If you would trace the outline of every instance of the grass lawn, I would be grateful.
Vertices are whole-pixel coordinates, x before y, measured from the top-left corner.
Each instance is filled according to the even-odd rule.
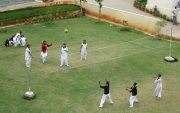
[[[96,19],[86,17],[81,18],[77,18],[55,21],[50,25],[46,23],[41,23],[33,25],[22,25],[2,29],[8,31],[5,33],[0,33],[0,40],[1,44],[0,51],[0,77],[1,75],[0,84],[0,113],[180,113],[179,103],[180,105],[180,91],[179,62],[173,63],[164,62],[164,57],[168,55],[169,49],[169,41],[162,40],[158,40],[153,37],[138,31],[132,29],[131,32],[124,32],[120,31],[121,27],[116,25],[110,26],[110,24],[105,22],[98,24]],[[26,47],[3,47],[5,40],[21,30],[22,31],[31,47],[31,52],[34,57],[31,63],[31,89],[37,96],[37,98],[33,100],[27,100],[23,99],[23,95],[28,89],[28,84],[27,80],[28,70],[25,66],[24,54]],[[103,89],[99,88],[98,81],[99,80],[103,86],[105,82],[104,78],[110,81],[110,89],[111,97],[114,103],[112,106],[106,101],[103,108],[98,108],[103,93]],[[134,103],[134,108],[129,108],[129,98],[131,94],[125,90],[125,86],[131,86],[136,81],[138,84],[138,93],[137,97],[140,103]],[[162,74],[163,86],[162,99],[158,101],[155,97],[155,86],[153,76],[157,76],[157,74]],[[60,52],[63,43],[66,43],[69,49],[68,58],[70,67],[60,67]],[[40,57],[41,45],[43,40],[53,44],[49,49],[46,63],[42,63],[41,56]],[[88,53],[86,61],[80,61],[80,45],[85,38],[88,44]],[[179,60],[180,52],[179,42],[173,42],[172,47],[172,55]],[[70,30],[67,34],[63,33],[64,29]]]

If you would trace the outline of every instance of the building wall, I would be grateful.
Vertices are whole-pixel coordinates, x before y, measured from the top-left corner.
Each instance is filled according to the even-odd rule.
[[[101,12],[101,19],[103,19],[114,22],[120,24],[124,24],[123,22],[124,20],[128,21],[128,26],[141,30],[147,32],[154,34],[156,33],[155,28],[155,24],[157,21],[161,21],[158,19],[149,17],[133,13],[120,10],[108,7],[103,6]],[[95,4],[85,3],[82,4],[82,5],[86,10],[86,14],[88,14],[94,16],[98,18],[98,14],[99,14],[98,12],[99,6]]]
[[[177,5],[177,2],[180,1],[180,0],[148,0],[148,2],[146,6],[146,8],[151,9],[153,9],[155,6],[156,5],[158,9],[161,13],[168,15],[167,16],[172,18],[172,10],[173,10],[175,5]],[[180,10],[178,13],[177,21],[180,23]]]

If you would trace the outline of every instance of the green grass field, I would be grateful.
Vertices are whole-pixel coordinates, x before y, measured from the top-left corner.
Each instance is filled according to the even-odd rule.
[[[178,113],[180,112],[179,103],[180,105],[179,88],[180,79],[179,75],[180,71],[179,69],[180,65],[179,62],[173,63],[164,62],[164,57],[169,54],[169,41],[165,40],[158,40],[153,37],[138,31],[132,29],[131,32],[124,32],[120,31],[121,27],[116,25],[110,26],[110,24],[105,22],[98,24],[97,20],[87,17],[78,18],[55,21],[53,21],[53,26],[46,23],[41,23],[33,25],[23,25],[6,28],[3,28],[8,32],[0,33],[1,48],[0,46],[0,77],[0,113]],[[24,54],[26,47],[4,47],[4,41],[21,30],[22,31],[31,47],[31,52],[34,57],[31,63],[31,90],[36,94],[37,98],[33,100],[27,100],[23,99],[23,95],[28,89],[28,70],[25,65]],[[104,77],[105,78],[110,81],[110,89],[111,97],[114,103],[112,106],[106,101],[103,108],[98,108],[103,93],[103,89],[99,88],[98,81],[100,81],[103,86],[105,83]],[[138,93],[137,97],[140,103],[134,103],[134,108],[129,108],[129,98],[131,94],[125,90],[125,86],[131,86],[136,81],[138,84]],[[155,86],[153,76],[157,76],[157,74],[162,74],[163,84],[162,100],[157,100],[155,97]],[[66,43],[69,49],[68,58],[70,67],[60,67],[60,52],[63,43]],[[43,40],[53,44],[49,49],[48,52],[47,62],[43,64],[40,56],[41,46]],[[87,60],[85,61],[80,60],[80,47],[83,39],[86,39],[88,44],[88,51]],[[172,47],[172,55],[179,60],[180,52],[179,42],[173,42]],[[70,30],[67,34],[63,33],[64,29]]]

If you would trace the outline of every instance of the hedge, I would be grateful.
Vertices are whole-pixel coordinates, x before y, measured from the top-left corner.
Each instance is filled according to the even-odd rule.
[[[52,13],[61,12],[76,10],[79,10],[80,8],[81,7],[76,5],[70,4],[71,5],[67,4],[62,4],[60,5],[49,6],[41,7],[31,7],[23,8],[15,10],[7,10],[9,11],[0,12],[0,22],[4,22],[8,21],[15,20],[23,18],[34,17],[34,16],[43,15],[47,13],[48,12]]]

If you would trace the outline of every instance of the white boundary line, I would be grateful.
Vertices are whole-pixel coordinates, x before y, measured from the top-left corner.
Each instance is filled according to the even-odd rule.
[[[87,51],[96,51],[102,49],[106,49],[106,48],[120,45],[126,44],[131,42],[135,42],[136,41],[145,39],[149,37],[151,38],[153,36],[148,36],[141,38],[129,41],[116,44],[108,46],[107,46],[100,48],[89,50]],[[79,58],[80,58],[80,54],[82,53],[79,52],[75,52],[73,53],[69,53],[68,56],[74,54],[79,54]],[[57,59],[56,57],[55,59]],[[78,62],[80,62],[79,60]],[[75,63],[77,63],[76,61]],[[51,57],[50,56],[50,58],[51,58]],[[59,58],[58,57],[58,59],[59,59]]]
[[[110,59],[104,60],[98,61],[100,62],[95,62],[89,63],[82,65],[71,67],[68,68],[68,66],[66,69],[62,69],[58,71],[62,71],[66,70],[80,67],[84,66],[98,63],[107,61],[116,59],[130,56],[141,53],[145,52],[156,49],[161,48],[164,46],[159,46],[161,47],[158,47],[150,49],[143,51],[131,54],[122,56],[116,57]],[[51,72],[46,74],[49,74],[55,72],[55,71]]]
[[[109,47],[118,46],[116,45],[121,45],[132,42],[144,39],[149,37],[153,37],[151,36],[147,36],[142,38],[141,38],[129,41],[125,42],[112,45],[108,46],[107,46],[100,48],[89,50],[87,51],[94,51],[107,48]],[[76,54],[74,53],[70,53],[67,55]],[[78,54],[80,53],[79,51]]]
[[[148,36],[141,38],[130,41],[121,43],[108,46],[107,46],[100,48],[92,50],[89,51],[95,51],[100,49],[104,49],[110,47],[117,46],[118,45],[122,45],[127,43],[132,42],[139,40],[141,40],[152,36]]]

